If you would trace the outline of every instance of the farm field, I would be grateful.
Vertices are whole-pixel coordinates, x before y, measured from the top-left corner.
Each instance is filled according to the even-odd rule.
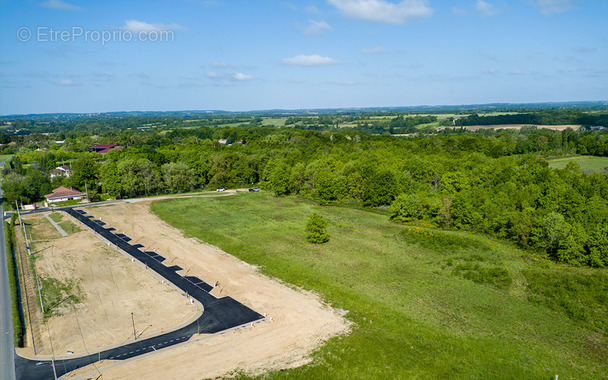
[[[608,303],[603,295],[608,289],[608,275],[606,270],[560,266],[535,255],[485,237],[464,232],[446,232],[422,226],[406,226],[390,223],[383,214],[341,207],[322,207],[300,198],[277,198],[263,192],[220,198],[172,200],[154,202],[151,207],[156,214],[189,236],[214,244],[248,263],[259,266],[264,273],[317,293],[333,306],[348,311],[346,317],[355,324],[350,334],[332,339],[314,354],[310,364],[285,371],[273,371],[266,375],[272,378],[484,378],[550,379],[557,373],[561,378],[593,379],[602,378],[608,371],[608,364],[605,359],[608,352]],[[309,214],[315,211],[328,221],[329,243],[318,246],[306,243],[304,227]]]
[[[578,125],[541,125],[519,124],[497,124],[495,125],[478,125],[464,126],[465,129],[472,131],[483,129],[516,129],[518,130],[525,126],[534,126],[540,129],[548,129],[560,131],[570,128],[576,130],[582,126]]]
[[[561,158],[549,160],[549,167],[556,169],[561,169],[565,168],[568,163],[573,162],[577,163],[582,171],[589,171],[602,173],[608,171],[606,168],[608,168],[608,157],[584,156],[578,156],[574,157]]]
[[[287,117],[264,117],[261,123],[265,126],[281,127],[285,125],[285,121],[287,120]]]

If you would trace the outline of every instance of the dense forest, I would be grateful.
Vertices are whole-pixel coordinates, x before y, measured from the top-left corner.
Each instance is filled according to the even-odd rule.
[[[461,126],[484,125],[521,124],[538,125],[572,125],[595,126],[608,126],[608,114],[602,113],[598,113],[594,114],[575,110],[553,110],[548,111],[529,113],[523,113],[496,115],[481,115],[474,113],[454,120],[454,125]]]
[[[608,156],[608,131],[554,131],[529,127],[516,131],[485,130],[471,133],[459,128],[448,128],[425,137],[402,138],[366,133],[356,128],[336,130],[331,117],[317,119],[327,124],[327,130],[319,131],[302,128],[279,128],[262,126],[259,117],[233,127],[213,127],[228,120],[223,117],[206,126],[149,130],[117,128],[91,132],[92,124],[66,132],[4,136],[13,142],[4,148],[4,154],[15,153],[3,170],[4,199],[8,204],[38,202],[59,185],[71,186],[82,191],[86,188],[93,199],[121,198],[192,191],[203,188],[250,186],[255,183],[279,196],[294,195],[313,199],[324,205],[345,204],[382,210],[398,223],[425,223],[447,229],[467,229],[514,241],[521,246],[538,251],[559,262],[600,267],[608,266],[608,176],[604,173],[584,173],[575,162],[560,170],[548,168],[547,157],[574,154]],[[395,129],[411,127],[434,120],[427,116],[397,116],[386,119],[385,124]],[[89,152],[91,145],[111,142],[125,147],[123,151],[113,150],[103,156]],[[128,125],[185,123],[183,119],[137,119]],[[70,166],[71,176],[50,177],[48,172],[59,165]],[[302,121],[294,116],[289,123]]]

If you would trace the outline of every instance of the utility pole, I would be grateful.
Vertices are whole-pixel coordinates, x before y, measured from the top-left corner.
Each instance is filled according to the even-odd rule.
[[[49,334],[49,338],[51,346],[52,356],[52,365],[53,369],[54,379],[57,380],[57,376],[55,364],[55,358],[53,346],[51,337],[50,330],[47,323],[45,322],[46,327]]]
[[[27,235],[27,231],[25,225],[22,221],[21,216],[19,210],[19,205],[17,201],[15,201],[17,207],[17,211],[20,225],[21,225],[22,231],[23,231],[26,243],[26,248],[28,252],[28,256],[31,255],[31,252],[29,243]]]
[[[19,219],[19,223],[22,225],[21,217],[20,215],[18,202],[19,201],[15,200],[17,211]]]
[[[36,274],[36,278],[38,287],[39,295],[40,299],[41,307],[42,314],[44,314],[44,306],[42,297],[41,293],[42,285],[41,287],[39,280],[39,278]],[[43,317],[44,319],[44,316]]]
[[[137,338],[134,322],[133,312],[131,312],[132,322],[133,326],[134,340],[138,339]]]
[[[87,196],[87,201],[89,201],[90,202],[88,190],[87,183],[85,179],[85,189]]]

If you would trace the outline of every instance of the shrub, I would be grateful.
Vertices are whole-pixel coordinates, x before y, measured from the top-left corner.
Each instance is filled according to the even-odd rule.
[[[454,269],[454,274],[459,275],[478,284],[489,284],[494,286],[499,289],[509,289],[512,283],[512,279],[508,270],[497,266],[489,268],[485,268],[478,263],[467,262],[467,263],[458,264]]]
[[[325,230],[327,223],[321,216],[312,212],[306,225],[307,236],[307,240],[311,243],[316,244],[320,244],[325,243],[329,240],[329,236]]]

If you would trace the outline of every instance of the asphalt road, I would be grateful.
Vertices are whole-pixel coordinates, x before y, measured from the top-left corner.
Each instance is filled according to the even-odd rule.
[[[58,377],[74,370],[101,360],[124,360],[184,342],[197,333],[215,333],[235,327],[260,320],[263,316],[230,297],[217,298],[208,292],[212,287],[200,279],[189,276],[183,277],[175,272],[182,269],[175,266],[169,267],[162,264],[163,258],[154,252],[142,252],[139,245],[132,245],[128,243],[128,238],[121,234],[117,236],[112,232],[114,228],[105,228],[103,222],[93,220],[83,211],[70,208],[64,210],[91,228],[97,233],[138,260],[147,265],[148,269],[154,271],[201,303],[204,308],[204,312],[197,320],[186,326],[175,331],[151,338],[136,341],[116,348],[79,357],[55,361],[55,370]],[[15,361],[17,379],[53,379],[54,375],[51,361],[36,361],[24,358],[17,355]],[[164,306],[159,304],[160,309]]]
[[[8,277],[8,272],[5,248],[4,225],[0,229],[0,320],[0,379],[15,380],[14,351],[13,328],[12,324],[11,305]],[[0,215],[3,215],[3,210],[0,202]],[[0,199],[2,196],[2,192],[0,188]]]

